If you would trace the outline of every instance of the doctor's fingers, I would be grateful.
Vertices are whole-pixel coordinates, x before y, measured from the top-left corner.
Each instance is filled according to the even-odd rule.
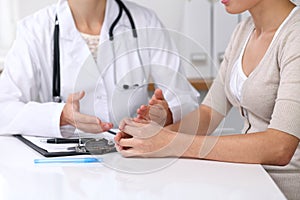
[[[91,129],[96,130],[100,130],[100,132],[106,131],[112,128],[113,126],[113,124],[111,123],[102,122],[100,119],[94,116],[87,115],[77,112],[75,112],[74,115],[74,122],[76,126],[81,126],[79,127],[86,126],[91,126],[90,130]]]
[[[80,123],[76,123],[75,127],[80,130],[88,133],[102,133],[103,131],[102,127],[100,125],[96,124],[90,124]]]
[[[74,112],[73,115],[75,123],[79,123],[94,124],[100,124],[101,122],[101,120],[95,116],[94,116],[83,114],[79,112]]]
[[[67,100],[66,105],[67,106],[69,111],[72,112],[78,112],[80,108],[80,103],[79,101],[83,98],[85,93],[83,92],[79,92],[81,93],[77,93],[69,95],[69,96]]]
[[[82,131],[89,133],[101,133],[106,131],[110,129],[110,128],[107,127],[113,127],[108,124],[110,123],[94,124],[80,123],[76,123],[76,128],[80,129]]]

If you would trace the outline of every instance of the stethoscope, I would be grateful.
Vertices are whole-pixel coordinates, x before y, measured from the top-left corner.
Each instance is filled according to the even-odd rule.
[[[60,94],[61,90],[60,77],[60,59],[59,38],[59,23],[56,15],[55,19],[54,38],[54,51],[53,72],[53,89],[52,93],[53,97],[53,102],[55,102],[59,103],[63,100]],[[113,22],[109,29],[109,39],[111,42],[114,56],[115,59],[114,43],[113,44],[114,38],[114,30],[116,26],[120,20],[122,16],[124,11],[128,18],[131,26],[133,38],[136,40],[137,47],[136,51],[137,51],[138,58],[143,71],[144,77],[146,77],[146,73],[144,67],[138,45],[138,36],[134,20],[129,10],[121,0],[115,0],[119,7],[119,13],[115,20]],[[126,90],[138,88],[140,85],[137,83],[131,85],[125,84],[122,85],[122,89]],[[114,68],[114,81],[115,85],[117,85],[116,68],[116,62],[114,58],[113,64]]]

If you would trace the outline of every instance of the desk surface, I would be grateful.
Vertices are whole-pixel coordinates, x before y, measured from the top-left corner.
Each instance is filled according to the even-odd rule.
[[[149,199],[202,199],[209,200],[213,199],[228,200],[253,200],[268,199],[277,200],[286,199],[265,171],[260,165],[254,165],[236,164],[208,161],[185,159],[130,159],[122,158],[118,153],[108,154],[103,157],[104,163],[93,164],[35,165],[32,160],[42,157],[40,155],[15,138],[7,136],[0,136],[0,199],[12,200],[27,199],[33,200],[38,199],[48,200],[71,199],[95,199],[99,200],[106,199],[140,199],[144,200]],[[115,170],[111,168],[112,166],[120,170]]]

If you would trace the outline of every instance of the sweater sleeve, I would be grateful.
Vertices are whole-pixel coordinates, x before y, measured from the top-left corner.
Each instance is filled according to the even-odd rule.
[[[217,76],[214,81],[208,93],[202,103],[202,104],[207,106],[211,108],[224,116],[226,116],[232,106],[228,100],[225,93],[225,77],[226,67],[228,63],[226,58],[224,58],[224,59],[221,66]]]
[[[228,68],[230,58],[231,60],[232,58],[231,57],[233,45],[236,39],[238,33],[242,24],[239,24],[235,29],[235,30],[232,35],[228,46],[227,47],[225,52],[223,61],[218,72],[218,74],[213,83],[208,93],[202,103],[202,104],[207,106],[211,108],[224,116],[226,116],[232,107],[232,105],[229,101],[226,95],[225,90],[225,82],[226,72]]]
[[[300,30],[300,23],[298,22],[294,24],[294,30],[290,30],[289,34],[287,34],[281,49],[278,60],[279,64],[280,76],[280,82],[277,94],[277,97],[269,127],[270,128],[282,131],[290,134],[300,138],[300,36],[299,38]]]

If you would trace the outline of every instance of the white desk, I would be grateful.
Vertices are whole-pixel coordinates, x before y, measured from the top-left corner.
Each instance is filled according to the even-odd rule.
[[[41,158],[40,155],[15,138],[7,136],[0,136],[0,199],[11,200],[27,199],[36,200],[83,199],[89,200],[126,199],[131,200],[140,199],[144,200],[149,199],[200,199],[209,200],[213,199],[228,200],[253,200],[268,199],[277,200],[286,199],[268,175],[260,165],[255,165],[233,164],[218,162],[184,159],[172,160],[176,162],[170,163],[171,159],[128,159],[120,157],[118,153],[109,154],[104,157],[104,160],[114,161],[116,167],[126,167],[130,170],[135,168],[139,170],[143,168],[151,171],[153,166],[159,168],[159,163],[169,163],[168,167],[164,164],[164,168],[150,173],[142,173],[136,174],[120,172],[112,169],[106,166],[107,162],[97,164],[41,165],[35,165],[32,161],[36,158]]]

